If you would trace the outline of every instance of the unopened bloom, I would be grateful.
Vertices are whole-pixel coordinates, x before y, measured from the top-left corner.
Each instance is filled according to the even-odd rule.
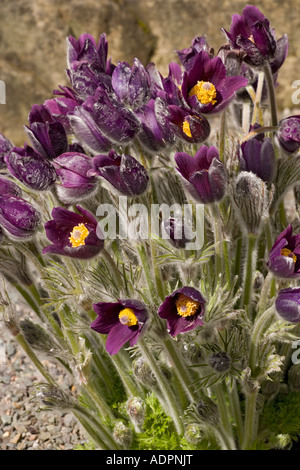
[[[280,144],[286,152],[292,153],[298,150],[300,146],[300,115],[293,115],[295,116],[290,116],[281,120],[279,124],[279,128],[277,132],[277,136]]]
[[[0,175],[0,195],[6,195],[21,196],[22,192],[21,188],[13,181],[9,177]]]
[[[83,199],[91,195],[97,187],[97,179],[92,176],[88,176],[88,172],[92,169],[92,158],[87,155],[75,152],[66,152],[52,161],[60,180],[60,184],[57,185],[57,190],[59,198],[66,203],[72,203]]]
[[[52,164],[40,154],[31,147],[25,143],[24,148],[14,147],[5,158],[8,169],[13,176],[30,188],[39,191],[47,190],[53,186],[57,178],[55,170]]]
[[[6,194],[7,195],[0,195],[0,225],[9,236],[18,239],[27,239],[33,235],[40,223],[41,218],[40,214],[34,206],[27,201],[20,197]]]
[[[158,310],[158,315],[167,321],[167,327],[171,336],[175,337],[180,333],[184,333],[204,324],[203,320],[205,309],[205,305],[206,301],[200,292],[194,288],[186,286],[178,289],[168,296],[161,305]]]
[[[97,221],[91,213],[79,206],[76,207],[79,213],[70,211],[61,207],[55,207],[52,211],[52,215],[53,219],[49,221],[45,224],[46,237],[53,243],[43,249],[43,254],[51,253],[81,259],[87,259],[96,256],[102,249],[104,245],[103,236],[97,226]]]
[[[257,138],[253,138],[246,141],[241,144],[238,155],[240,162],[240,169],[243,171],[250,171],[254,173],[264,181],[267,182],[272,182],[276,173],[276,161],[274,149],[271,139],[267,138],[263,138],[263,141]]]
[[[209,147],[203,145],[194,156],[181,152],[175,154],[175,161],[177,165],[177,171],[179,172],[183,179],[184,184],[188,192],[197,200],[203,203],[210,203],[221,200],[225,193],[227,179],[224,164],[220,161],[217,148],[213,146]]]
[[[173,105],[169,105],[169,119],[171,127],[179,138],[190,143],[201,143],[205,141],[209,136],[210,132],[210,125],[208,121],[205,116],[196,114],[186,110],[184,107]]]
[[[93,305],[94,311],[99,316],[91,323],[91,328],[99,333],[107,334],[106,348],[109,354],[113,355],[117,353],[125,343],[129,342],[130,346],[135,345],[138,339],[141,334],[147,320],[148,316],[147,310],[145,306],[142,302],[132,299],[127,299],[112,303],[100,302]]]
[[[275,302],[275,306],[276,310],[281,317],[285,320],[291,322],[300,322],[300,288],[288,288],[280,291],[277,297]]]
[[[31,143],[35,150],[39,153],[46,159],[52,160],[59,155],[63,153],[68,151],[68,142],[66,132],[62,123],[54,121],[52,122],[47,121],[45,122],[35,121],[37,122],[31,122],[30,126],[25,126],[25,131]]]
[[[233,14],[230,32],[223,29],[229,43],[233,49],[242,49],[246,54],[244,61],[253,66],[263,66],[265,63],[273,61],[276,63],[277,69],[281,66],[286,56],[288,43],[286,34],[276,42],[274,31],[270,26],[268,19],[263,15],[257,7],[248,4],[243,10],[242,15]]]
[[[267,264],[269,270],[277,276],[285,278],[294,278],[300,276],[300,234],[294,235],[292,234],[293,230],[291,225],[287,225],[289,226],[279,235],[270,251],[269,258]]]
[[[5,158],[4,158],[14,146],[12,142],[2,133],[0,131],[0,169],[5,168],[6,166]]]
[[[214,50],[209,46],[205,35],[202,36],[197,36],[193,39],[190,47],[180,50],[176,51],[179,59],[185,70],[189,70],[192,64],[195,57],[199,52],[203,51],[209,54],[212,59]]]
[[[92,160],[94,170],[88,173],[94,175],[98,175],[102,177],[120,193],[129,196],[135,196],[144,193],[148,185],[149,177],[144,167],[133,157],[129,155],[119,155],[113,150],[111,150],[108,155],[101,155],[95,156]]]

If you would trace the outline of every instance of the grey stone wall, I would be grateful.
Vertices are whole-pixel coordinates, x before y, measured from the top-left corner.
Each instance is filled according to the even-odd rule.
[[[230,28],[232,14],[241,12],[248,2],[223,0],[69,0],[0,0],[0,79],[6,83],[6,104],[0,104],[0,131],[4,132],[17,145],[23,145],[25,137],[23,128],[32,104],[41,103],[52,96],[52,91],[60,84],[68,84],[65,72],[66,65],[65,38],[71,34],[77,37],[84,32],[90,33],[97,39],[102,32],[106,32],[109,45],[109,54],[115,63],[119,60],[127,60],[130,64],[135,56],[145,64],[153,60],[165,76],[167,74],[168,63],[177,59],[174,50],[188,47],[194,36],[206,34],[209,42],[217,50],[224,40],[220,27]],[[280,111],[287,108],[293,113],[295,108],[291,100],[293,90],[291,86],[294,80],[300,80],[300,0],[262,0],[252,2],[269,18],[278,39],[284,32],[288,34],[290,44],[289,55],[279,74],[278,101]]]

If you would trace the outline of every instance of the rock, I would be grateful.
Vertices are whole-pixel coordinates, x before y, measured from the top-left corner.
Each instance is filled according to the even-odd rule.
[[[18,443],[20,440],[22,436],[22,434],[21,433],[17,433],[10,441],[11,444],[18,444]]]

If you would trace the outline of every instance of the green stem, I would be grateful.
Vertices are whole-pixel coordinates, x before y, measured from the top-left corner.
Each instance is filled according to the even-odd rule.
[[[103,250],[102,248],[101,254],[103,258],[108,265],[111,269],[117,283],[120,287],[120,288],[123,287],[123,280],[121,276],[118,268],[115,262],[105,248]]]
[[[221,229],[221,220],[219,208],[217,203],[214,203],[210,205],[211,214],[213,218],[214,226],[215,253],[215,265],[216,275],[218,279],[219,274],[222,273],[223,250],[223,239]]]
[[[234,423],[236,424],[237,429],[238,441],[241,447],[242,441],[243,443],[244,427],[240,405],[240,401],[238,393],[237,386],[236,382],[234,381],[232,388],[232,389],[228,390],[228,394],[231,412],[234,419]]]
[[[257,117],[260,105],[263,87],[264,81],[264,71],[259,71],[258,74],[258,79],[255,97],[253,113],[252,118],[252,125],[254,125],[257,121]]]
[[[253,373],[257,365],[257,348],[262,335],[265,329],[274,315],[275,311],[274,305],[273,305],[267,310],[255,321],[253,329],[251,338],[250,357],[250,366]]]
[[[271,116],[271,122],[272,126],[277,126],[278,124],[277,112],[276,97],[274,83],[272,72],[269,63],[267,63],[264,67],[264,69],[263,69],[266,81],[268,91],[270,108]]]
[[[229,443],[230,441],[230,449],[234,449],[235,447],[232,431],[232,428],[228,417],[228,413],[226,401],[225,396],[225,391],[222,383],[218,383],[218,384],[214,386],[214,390],[216,397],[216,399],[221,418],[222,424],[222,426],[227,434],[228,440]]]
[[[149,263],[149,257],[147,254],[145,245],[141,244],[138,248],[139,253],[142,266],[143,266],[143,272],[145,276],[148,287],[149,293],[151,298],[154,300],[158,297],[157,296],[156,286],[153,280],[153,275],[151,267]]]
[[[226,110],[222,112],[220,116],[219,135],[219,157],[220,159],[223,163],[225,165],[225,150],[226,130]]]
[[[258,391],[254,391],[254,392],[246,394],[246,406],[245,427],[244,432],[243,447],[242,445],[243,450],[251,450],[251,447],[255,438],[256,431],[257,409],[257,401]]]
[[[253,280],[254,273],[256,268],[256,251],[257,237],[254,235],[249,233],[247,239],[247,244],[246,261],[244,273],[243,289],[241,301],[241,307],[246,309],[250,313],[250,306],[252,294]]]
[[[118,372],[127,394],[129,398],[133,397],[138,396],[142,393],[141,392],[137,387],[133,381],[131,379],[125,368],[123,363],[119,357],[118,354],[116,354],[110,357],[117,371]]]

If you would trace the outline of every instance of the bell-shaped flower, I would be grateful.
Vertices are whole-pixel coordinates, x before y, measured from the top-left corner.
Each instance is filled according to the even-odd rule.
[[[240,163],[240,169],[243,171],[250,171],[254,173],[265,182],[272,182],[276,173],[276,159],[273,145],[271,139],[267,138],[260,139],[256,138],[253,138],[242,143],[238,149],[238,155]]]
[[[79,213],[71,211],[61,207],[55,207],[52,211],[52,215],[53,219],[45,223],[45,229],[47,238],[53,243],[43,249],[43,254],[51,253],[64,256],[81,259],[88,259],[97,255],[102,249],[104,245],[104,236],[94,216],[88,211],[80,206],[76,206]]]
[[[300,234],[293,235],[293,230],[291,224],[286,229],[280,233],[270,251],[267,266],[270,271],[276,276],[284,278],[296,278],[300,276]]]
[[[300,322],[300,287],[294,288],[287,288],[279,291],[278,295],[275,302],[275,307],[277,312],[284,320],[289,322],[296,323]]]
[[[227,182],[226,172],[223,164],[220,160],[217,148],[213,146],[208,147],[203,144],[194,156],[181,152],[176,153],[174,158],[177,165],[177,170],[181,176],[185,189],[191,194],[193,198],[205,204],[220,201],[223,197],[225,193]]]
[[[107,350],[110,355],[115,355],[128,341],[130,346],[134,346],[141,334],[146,324],[148,317],[148,313],[146,307],[142,302],[132,299],[124,299],[114,303],[100,302],[93,305],[94,310],[98,317],[91,323],[91,328],[97,332],[103,334],[107,334],[106,347]]]
[[[0,131],[0,169],[6,168],[5,156],[7,155],[14,146],[12,142],[2,133]]]
[[[0,194],[0,226],[8,236],[18,240],[24,240],[30,238],[35,232],[40,223],[41,219],[40,214],[34,206],[19,196],[7,194],[4,195]]]

